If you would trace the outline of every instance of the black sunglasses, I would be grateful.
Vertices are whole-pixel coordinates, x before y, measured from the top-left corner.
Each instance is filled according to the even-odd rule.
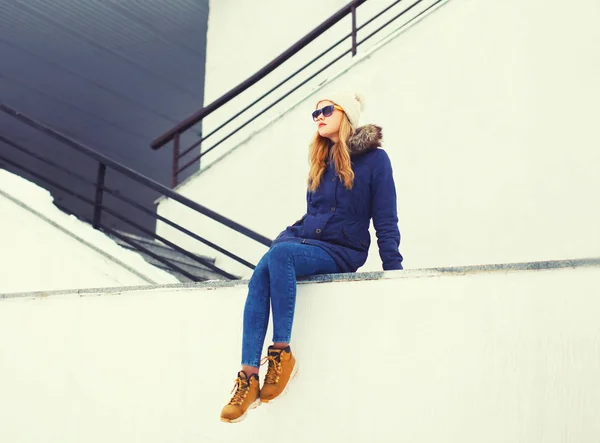
[[[317,121],[319,117],[322,113],[324,117],[328,117],[332,115],[335,108],[343,112],[343,108],[337,105],[329,105],[319,109],[318,109],[312,112],[312,117],[315,122]]]

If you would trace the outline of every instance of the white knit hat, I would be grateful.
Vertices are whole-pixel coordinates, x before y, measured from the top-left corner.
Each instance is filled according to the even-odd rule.
[[[352,127],[356,129],[359,123],[361,111],[364,109],[364,98],[360,94],[353,92],[332,92],[320,101],[328,100],[342,107],[347,116]]]

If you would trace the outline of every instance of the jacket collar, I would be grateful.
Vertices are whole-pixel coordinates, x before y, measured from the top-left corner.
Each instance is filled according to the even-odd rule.
[[[382,138],[382,127],[372,124],[368,124],[357,128],[354,134],[349,138],[347,143],[348,149],[351,155],[358,155],[377,148],[381,146]]]

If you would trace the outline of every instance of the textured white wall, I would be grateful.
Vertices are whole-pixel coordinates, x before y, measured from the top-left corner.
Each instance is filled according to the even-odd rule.
[[[138,254],[121,247],[108,237],[75,217],[67,215],[54,206],[49,192],[22,178],[0,169],[0,294],[29,291],[45,291],[80,288],[151,284],[158,283],[178,283],[177,278],[149,264]]]
[[[600,136],[595,128],[600,109],[600,26],[600,2],[585,0],[568,9],[563,3],[538,0],[478,1],[451,1],[334,80],[329,89],[358,88],[367,98],[364,122],[377,122],[384,127],[385,145],[395,169],[402,240],[401,247],[407,268],[595,256],[600,255],[600,205],[596,204],[600,186]],[[178,189],[183,194],[251,228],[272,237],[303,214],[308,144],[314,130],[309,113],[323,94],[320,90],[265,128],[216,165]],[[182,211],[178,204],[163,199],[158,211],[256,262],[265,250],[203,219]],[[193,246],[161,224],[157,231],[186,245]],[[364,269],[380,269],[377,252],[374,248]],[[224,266],[242,273],[246,272],[224,260],[217,261]],[[215,256],[210,249],[197,248],[200,252]]]
[[[561,270],[413,277],[405,270],[384,280],[299,285],[293,344],[300,370],[287,395],[276,403],[259,407],[239,426],[219,422],[220,409],[227,401],[239,364],[242,311],[246,289],[242,285],[220,290],[165,290],[90,296],[68,295],[31,299],[0,299],[0,441],[25,443],[254,442],[271,437],[284,442],[318,442],[507,443],[595,443],[600,441],[600,339],[598,286],[600,267]]]
[[[258,2],[246,2],[238,0],[210,1],[207,41],[207,52],[205,86],[205,104],[210,103],[252,75],[348,3],[350,0],[323,0],[317,3],[288,0],[262,0]],[[304,97],[306,93],[351,63],[352,58],[349,54],[335,65],[327,69],[277,105],[270,106],[284,94],[316,72],[335,58],[351,48],[351,39],[347,38],[340,46],[272,95],[266,98],[242,116],[205,142],[204,149],[208,149],[234,129],[269,105],[269,110],[248,126],[227,140],[214,151],[203,157],[202,166],[207,166],[254,131]],[[205,135],[317,56],[351,31],[351,17],[347,16],[336,25],[330,28],[315,41],[304,48],[290,60],[251,88],[204,120],[203,131]],[[359,52],[366,51],[380,40],[431,4],[435,0],[424,0],[383,31],[361,45]],[[357,26],[361,26],[393,2],[392,0],[369,0],[357,9]],[[364,27],[358,34],[359,42],[380,26],[415,2],[402,2],[387,13]]]

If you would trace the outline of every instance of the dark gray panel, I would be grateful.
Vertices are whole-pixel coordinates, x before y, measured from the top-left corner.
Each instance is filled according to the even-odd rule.
[[[150,140],[200,108],[203,102],[203,94],[208,0],[131,0],[126,2],[113,0],[0,0],[0,100],[132,168],[166,185],[170,184],[171,151],[167,149],[155,152],[149,149]],[[0,120],[0,134],[18,141],[28,148],[95,179],[96,164],[3,116]],[[71,187],[82,186],[52,168],[0,144],[0,154],[10,157]],[[152,208],[156,195],[117,175],[110,174],[109,184]],[[78,214],[89,216],[89,208],[47,185],[61,205]],[[126,211],[147,227],[155,224],[146,217]],[[193,173],[198,167],[191,167],[186,175]],[[128,227],[115,223],[122,230]],[[193,141],[193,134],[185,138]]]

